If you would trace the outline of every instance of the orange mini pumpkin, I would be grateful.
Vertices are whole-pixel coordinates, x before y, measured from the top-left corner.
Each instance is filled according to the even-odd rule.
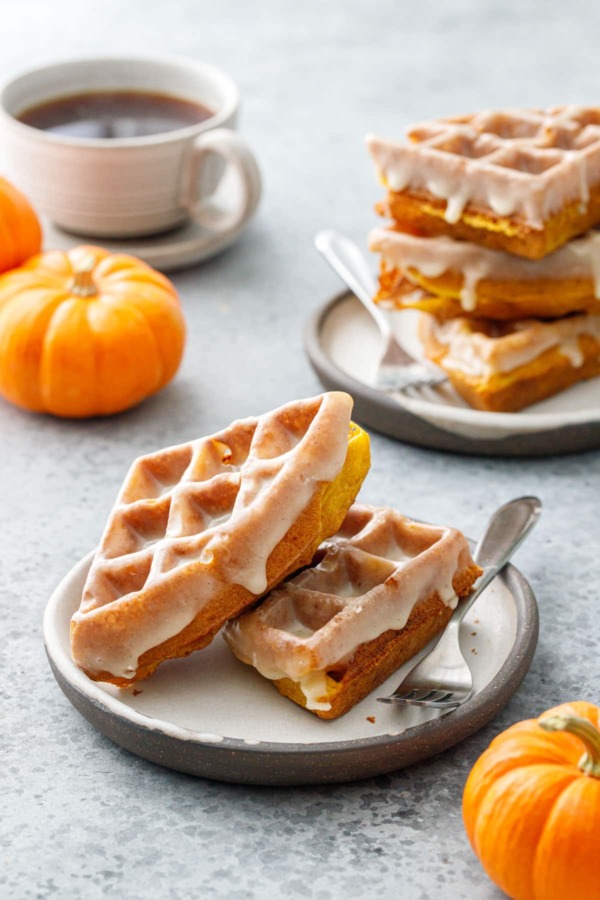
[[[8,400],[27,409],[67,417],[86,417],[112,414],[129,408],[160,389],[173,378],[182,357],[185,338],[185,326],[176,291],[166,278],[136,258],[124,255],[111,255],[101,248],[82,246],[65,253],[57,251],[45,253],[31,259],[22,267],[0,276],[0,393]]]
[[[42,235],[39,221],[33,209],[26,198],[12,184],[0,177],[0,272],[6,271],[19,265],[27,259],[40,251]]]
[[[588,702],[573,702],[552,709],[539,718],[519,722],[497,737],[476,763],[467,780],[463,800],[463,817],[470,842],[490,878],[514,900],[600,900],[600,710]]]

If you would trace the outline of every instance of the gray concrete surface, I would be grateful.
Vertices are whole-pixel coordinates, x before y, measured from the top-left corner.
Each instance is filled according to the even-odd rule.
[[[2,610],[1,749],[3,865],[0,869],[0,896],[14,898],[318,898],[402,897],[406,900],[489,900],[497,896],[468,847],[460,819],[460,797],[468,769],[499,729],[566,699],[597,697],[600,669],[598,646],[598,454],[522,462],[453,457],[404,446],[374,435],[374,463],[363,496],[427,519],[453,523],[475,536],[493,507],[519,493],[538,493],[545,503],[544,520],[516,559],[538,593],[542,634],[532,670],[508,708],[485,730],[443,756],[399,774],[348,786],[307,789],[251,789],[196,780],[144,763],[103,739],[69,706],[52,679],[42,648],[41,617],[49,592],[69,568],[94,545],[132,455],[212,431],[235,417],[265,410],[292,397],[310,396],[320,389],[301,351],[301,330],[307,315],[339,286],[311,246],[317,228],[335,225],[363,241],[379,192],[361,142],[368,129],[396,133],[414,119],[490,106],[536,105],[570,101],[597,102],[600,65],[597,42],[600,13],[594,0],[564,3],[503,0],[405,3],[386,0],[173,2],[23,1],[3,8],[0,77],[41,60],[91,52],[171,52],[219,63],[239,81],[244,97],[243,129],[261,160],[266,192],[259,216],[238,246],[214,261],[176,276],[190,330],[184,365],[174,385],[136,410],[108,421],[66,422],[32,416],[0,403],[0,602]]]

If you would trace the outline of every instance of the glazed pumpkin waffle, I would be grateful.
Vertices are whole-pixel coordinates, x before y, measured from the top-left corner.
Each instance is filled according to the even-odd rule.
[[[398,143],[371,135],[366,141],[382,182],[388,189],[387,199],[379,211],[395,220],[405,230],[431,236],[444,234],[533,259],[541,258],[600,221],[600,107],[563,106],[542,110],[487,111],[471,115],[436,120],[412,127],[408,132],[409,143]]]
[[[390,509],[356,504],[350,509],[338,533],[319,550],[311,566],[273,591],[256,609],[228,623],[223,636],[236,656],[271,680],[280,693],[324,719],[337,718],[349,710],[427,644],[447,624],[458,597],[466,595],[481,571],[472,559],[466,539],[458,530],[415,523]]]
[[[468,313],[484,318],[504,320],[538,317],[548,319],[559,318],[574,312],[600,312],[600,231],[594,230],[571,241],[541,260],[529,260],[444,236],[427,238],[382,228],[372,230],[369,240],[370,249],[381,254],[379,290],[375,300],[390,302],[396,309],[415,308],[434,314],[438,319],[461,317]]]
[[[551,396],[580,381],[600,375],[600,315],[573,315],[553,322],[534,320],[503,323],[471,318],[455,319],[441,323],[426,314],[421,317],[420,334],[427,357],[442,368],[459,394],[474,408],[491,411],[513,412]]]
[[[310,400],[293,402],[261,417],[237,421],[220,433],[137,459],[131,468],[111,514],[85,584],[81,606],[71,621],[72,658],[93,679],[124,685],[148,676],[162,660],[186,655],[208,644],[229,617],[237,615],[293,571],[310,562],[319,543],[338,529],[369,468],[369,437],[349,420],[353,401],[348,394],[332,392]]]

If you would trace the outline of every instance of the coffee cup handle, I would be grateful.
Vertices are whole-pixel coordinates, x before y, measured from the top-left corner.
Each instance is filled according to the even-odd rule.
[[[230,129],[223,128],[212,130],[200,135],[194,141],[185,177],[183,201],[193,219],[201,225],[214,232],[224,233],[238,230],[251,218],[255,211],[261,195],[261,177],[255,158],[245,142],[236,132]],[[223,210],[210,201],[214,193],[204,197],[199,190],[203,167],[211,154],[221,157],[225,164],[223,175],[230,166],[237,172],[241,188],[239,201],[235,209]],[[219,178],[214,190],[218,188],[221,178]]]

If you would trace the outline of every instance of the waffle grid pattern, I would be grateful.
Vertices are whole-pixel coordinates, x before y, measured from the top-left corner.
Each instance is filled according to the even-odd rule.
[[[207,546],[217,529],[226,523],[240,506],[256,500],[284,467],[294,467],[297,453],[313,420],[319,413],[320,403],[318,399],[292,404],[258,418],[245,419],[214,435],[139,458],[131,468],[109,520],[84,590],[81,612],[114,602],[129,594],[139,592],[171,572],[199,559],[210,562],[210,550]],[[255,495],[242,496],[241,487],[251,467]]]
[[[407,133],[409,139],[421,149],[463,157],[470,161],[481,160],[485,166],[497,166],[514,170],[531,179],[550,171],[561,165],[572,166],[581,156],[600,153],[600,108],[568,106],[544,110],[484,112],[473,115],[441,119],[414,126]]]
[[[309,663],[328,655],[327,647],[337,632],[344,632],[350,622],[370,604],[369,620],[379,619],[375,603],[396,598],[402,603],[412,591],[419,594],[417,599],[424,599],[438,588],[447,595],[442,598],[448,603],[454,595],[451,583],[460,549],[466,548],[466,542],[460,533],[450,529],[417,523],[390,509],[355,504],[350,510],[339,532],[322,545],[312,567],[295,576],[276,589],[259,607],[227,627],[225,635],[233,650],[255,661],[274,651],[280,661],[287,661],[286,670],[309,668]],[[443,589],[423,576],[425,569],[434,570],[436,565],[429,551],[449,553],[453,568]],[[401,571],[403,576],[400,590],[397,582]],[[416,586],[423,583],[424,595]]]
[[[400,143],[369,135],[367,143],[382,180],[393,194],[400,196],[404,191],[422,193],[447,202],[444,218],[449,225],[456,225],[468,204],[480,211],[502,217],[517,217],[536,230],[542,230],[547,220],[577,202],[583,222],[580,232],[595,223],[583,218],[592,199],[596,209],[596,189],[600,181],[600,108],[573,106],[564,106],[541,110],[486,111],[471,115],[435,120],[413,126],[407,131],[408,142]],[[402,205],[400,200],[390,208],[392,217],[402,217]]]

